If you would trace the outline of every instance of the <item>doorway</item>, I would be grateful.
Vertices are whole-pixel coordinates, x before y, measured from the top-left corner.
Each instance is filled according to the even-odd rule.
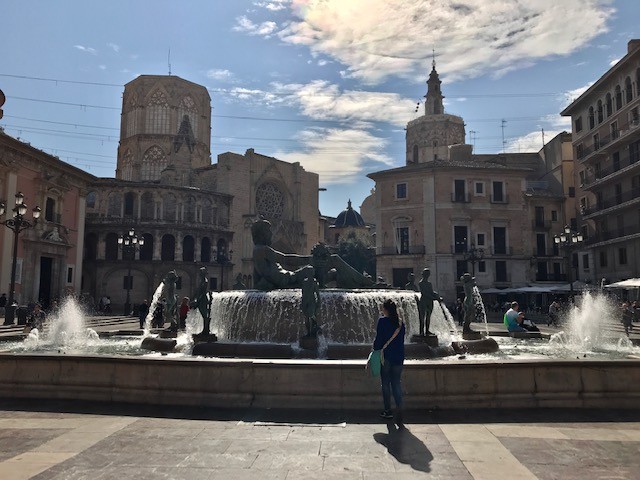
[[[46,311],[49,308],[51,300],[51,291],[53,276],[52,277],[53,263],[53,258],[49,257],[40,257],[40,277],[38,298],[42,306]]]

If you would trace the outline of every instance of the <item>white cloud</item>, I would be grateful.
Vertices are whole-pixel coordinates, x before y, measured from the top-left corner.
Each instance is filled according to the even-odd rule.
[[[415,117],[415,101],[405,98],[395,93],[347,90],[341,91],[337,85],[321,80],[317,80],[301,86],[295,90],[295,95],[303,114],[315,119],[332,120],[359,121],[369,122],[373,121],[384,122],[404,127],[408,121]]]
[[[554,129],[562,129],[567,131],[571,131],[571,117],[562,116],[557,113],[552,114],[548,114],[542,118],[542,122],[543,122],[550,126]]]
[[[537,152],[541,150],[543,145],[542,134],[542,130],[538,131],[535,131],[508,141],[505,150],[512,153]],[[545,130],[544,135],[544,139],[545,143],[549,141],[564,130]]]
[[[326,60],[322,59],[317,62],[318,67],[319,66],[324,66],[328,64],[329,62]]]
[[[264,1],[254,2],[253,5],[258,7],[265,8],[271,11],[277,11],[285,9],[290,2],[290,0],[273,0],[271,1]]]
[[[614,58],[609,62],[609,66],[611,67],[618,63],[619,62],[621,58]]]
[[[114,52],[119,53],[120,50],[120,46],[114,43],[107,43],[106,45],[114,51]]]
[[[81,51],[95,55],[97,54],[97,50],[91,47],[86,47],[82,45],[74,45],[74,49],[75,48]]]
[[[401,0],[350,0],[347,9],[343,0],[292,0],[292,10],[298,19],[278,32],[281,39],[292,44],[309,46],[311,52],[330,56],[347,66],[346,74],[368,83],[377,83],[392,75],[410,78],[417,72],[428,70],[432,48],[436,49],[439,70],[451,80],[491,73],[500,75],[510,70],[533,64],[536,60],[552,56],[567,55],[584,46],[595,37],[607,30],[607,21],[613,15],[612,0],[523,0],[516,2],[476,0],[443,1],[419,0],[408,2]],[[244,17],[245,28],[240,29],[256,35],[257,26]],[[572,28],[567,28],[567,18],[571,18]]]
[[[224,81],[230,81],[233,77],[233,73],[226,69],[211,69],[207,71],[206,76],[211,79],[215,80]]]
[[[382,152],[387,144],[386,140],[379,138],[364,130],[350,128],[348,129],[313,129],[303,131],[300,135],[300,139],[303,144],[302,150],[295,152],[275,152],[274,156],[289,162],[299,162],[308,170],[318,173],[322,184],[343,184],[350,183],[362,178],[363,173],[382,167],[392,166],[392,159]]]
[[[233,28],[234,31],[244,32],[250,35],[259,35],[263,36],[268,37],[277,29],[277,24],[272,21],[266,21],[259,24],[255,24],[244,15],[236,19],[237,23]]]
[[[107,68],[106,65],[102,64],[100,66],[99,64],[99,69],[104,70],[108,69]]]
[[[585,85],[569,91],[565,92],[563,96],[564,98],[564,102],[567,106],[579,97],[595,83],[594,81],[590,81]]]

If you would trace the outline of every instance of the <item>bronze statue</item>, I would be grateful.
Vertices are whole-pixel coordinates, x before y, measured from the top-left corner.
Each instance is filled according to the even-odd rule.
[[[374,287],[371,279],[359,273],[337,255],[329,253],[327,247],[322,244],[314,246],[313,255],[309,256],[293,254],[285,254],[275,250],[271,247],[272,235],[270,222],[261,219],[252,224],[252,234],[254,245],[253,253],[255,285],[257,289],[266,291],[280,288],[301,288],[304,279],[317,273],[321,289],[325,287],[327,282],[335,279],[339,288],[359,288]],[[286,269],[283,264],[297,269],[293,270]]]
[[[178,279],[178,276],[175,270],[170,270],[164,280],[164,295],[166,300],[165,311],[164,309],[165,321],[168,318],[170,322],[169,330],[176,333],[178,329],[178,317],[177,302],[176,283]]]
[[[408,276],[408,282],[405,284],[404,289],[406,290],[417,291],[421,291],[415,283],[415,276],[413,273],[409,273]]]
[[[302,291],[302,296],[301,307],[302,311],[305,316],[305,321],[307,332],[307,337],[316,337],[320,330],[316,320],[320,310],[320,291],[318,282],[312,275],[303,280]]]
[[[435,335],[429,331],[430,325],[430,318],[433,311],[433,302],[442,300],[438,293],[434,291],[431,282],[429,282],[430,270],[429,268],[425,268],[422,273],[422,277],[419,283],[420,297],[418,304],[419,323],[420,335]]]
[[[243,277],[242,273],[238,273],[236,277],[236,282],[233,284],[232,289],[237,290],[246,290],[247,288],[243,281]]]
[[[464,320],[463,325],[463,339],[466,334],[467,337],[478,336],[479,338],[479,333],[471,329],[470,324],[475,318],[476,313],[475,310],[475,305],[473,293],[473,289],[475,285],[475,277],[472,277],[470,273],[466,273],[460,277],[460,281],[462,282],[465,295],[463,303]]]
[[[194,295],[194,299],[191,305],[192,308],[197,308],[203,319],[203,330],[199,335],[205,336],[210,334],[211,308],[212,298],[209,291],[209,285],[208,272],[205,266],[199,269],[199,278],[198,289]]]

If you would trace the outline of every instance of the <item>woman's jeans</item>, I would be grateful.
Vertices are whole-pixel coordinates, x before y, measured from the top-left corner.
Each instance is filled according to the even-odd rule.
[[[387,360],[381,367],[381,383],[384,407],[387,411],[391,409],[391,391],[393,395],[397,409],[402,409],[402,392],[401,377],[403,365],[392,365]]]

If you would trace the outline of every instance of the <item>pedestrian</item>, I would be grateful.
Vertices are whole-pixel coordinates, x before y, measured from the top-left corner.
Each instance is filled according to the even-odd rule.
[[[186,318],[188,313],[190,309],[189,304],[189,298],[187,297],[183,297],[179,310],[179,327],[182,331],[186,329]]]
[[[464,322],[464,309],[463,302],[461,298],[458,298],[456,302],[455,309],[455,313],[457,321],[459,326],[462,326]]]
[[[558,325],[558,321],[559,309],[560,307],[557,301],[554,300],[549,307],[548,312],[548,317],[547,326],[551,326],[553,324],[556,328]]]
[[[165,302],[163,298],[157,305],[153,313],[152,324],[153,328],[163,328],[164,324],[164,304]]]
[[[622,321],[625,331],[625,333],[628,337],[632,326],[633,312],[630,303],[626,300],[622,305]]]
[[[519,312],[519,306],[518,302],[514,301],[511,304],[511,308],[504,314],[503,321],[507,328],[509,332],[526,332],[527,330],[522,324],[524,320],[524,312]]]
[[[31,312],[28,318],[27,325],[25,326],[24,333],[27,333],[32,330],[36,329],[41,332],[42,332],[43,325],[45,320],[45,313],[42,309],[40,303],[35,303]]]
[[[390,419],[395,418],[391,409],[391,393],[394,398],[396,409],[395,423],[399,426],[403,425],[402,412],[403,403],[401,378],[404,360],[404,346],[405,326],[398,316],[396,303],[387,298],[382,306],[382,315],[378,320],[376,335],[373,346],[373,350],[381,350],[381,386],[384,409],[380,414],[381,418]]]
[[[138,310],[139,318],[140,329],[144,329],[145,320],[149,311],[149,306],[147,300],[145,299],[139,306]]]
[[[109,314],[112,313],[111,306],[111,301],[110,296],[106,296],[104,302],[104,312],[105,314]]]

